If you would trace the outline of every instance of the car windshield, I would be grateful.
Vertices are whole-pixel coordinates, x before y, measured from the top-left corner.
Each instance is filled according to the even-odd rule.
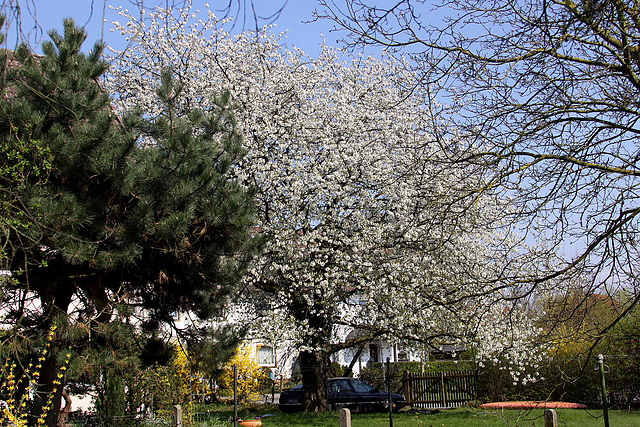
[[[360,380],[355,380],[355,379],[351,381],[352,388],[353,387],[356,392],[370,392],[374,391],[374,388]]]

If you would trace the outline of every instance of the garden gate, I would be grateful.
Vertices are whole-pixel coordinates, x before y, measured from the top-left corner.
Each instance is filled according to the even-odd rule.
[[[439,408],[453,408],[461,406],[468,401],[477,399],[478,370],[473,371],[445,371],[421,375],[412,374],[408,370],[403,377],[402,386],[402,391],[409,405],[417,407],[428,408],[432,409]]]

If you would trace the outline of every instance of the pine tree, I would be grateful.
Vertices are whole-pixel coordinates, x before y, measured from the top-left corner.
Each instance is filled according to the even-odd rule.
[[[80,52],[86,34],[68,19],[64,22],[64,35],[51,31],[51,42],[43,44],[44,56],[36,56],[24,46],[3,54],[4,79],[1,87],[4,98],[0,104],[0,135],[2,147],[14,147],[44,173],[24,173],[17,180],[6,174],[0,176],[2,194],[11,195],[13,213],[23,219],[20,229],[8,227],[1,245],[17,249],[7,253],[6,269],[12,272],[4,305],[5,321],[24,336],[58,325],[51,351],[43,364],[34,415],[39,415],[47,396],[55,391],[54,405],[47,415],[47,425],[55,425],[63,385],[55,387],[61,351],[71,347],[73,354],[110,345],[108,324],[117,316],[116,305],[129,305],[147,313],[146,331],[156,330],[164,323],[171,323],[176,313],[189,312],[206,319],[219,312],[259,244],[252,231],[253,219],[252,193],[233,180],[233,169],[243,154],[227,96],[222,96],[209,112],[189,111],[185,118],[175,119],[175,96],[180,88],[168,69],[161,77],[158,90],[165,107],[159,117],[148,117],[143,110],[120,121],[111,108],[109,99],[98,82],[108,65],[101,59],[103,47],[98,43],[88,55]],[[2,171],[20,162],[3,161]]]

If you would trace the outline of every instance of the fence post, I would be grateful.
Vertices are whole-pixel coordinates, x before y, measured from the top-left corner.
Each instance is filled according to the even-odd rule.
[[[403,389],[405,398],[407,399],[407,404],[411,405],[413,401],[412,397],[412,393],[411,374],[409,370],[405,370]]]
[[[388,356],[386,360],[387,374],[387,385],[388,397],[389,423],[389,427],[393,427],[393,404],[391,386],[390,358]]]
[[[271,392],[271,403],[273,404],[275,401],[275,390],[276,378],[275,374],[272,374],[273,376]]]
[[[474,395],[474,399],[477,400],[479,399],[479,393],[480,393],[478,384],[479,382],[479,369],[476,368],[474,371],[474,381],[473,385]]]
[[[605,427],[609,427],[608,406],[607,401],[607,397],[605,381],[604,362],[604,357],[602,354],[598,354],[597,357],[599,368],[601,380],[601,387],[604,422]]]
[[[558,426],[557,415],[556,411],[553,409],[546,409],[544,413],[545,427],[556,427]]]
[[[172,422],[172,426],[175,427],[182,427],[183,425],[182,414],[182,410],[180,405],[173,406]]]
[[[238,384],[237,380],[238,372],[237,368],[238,368],[237,364],[233,364],[233,380],[234,402],[234,427],[238,427]]]
[[[446,395],[445,382],[444,373],[442,370],[440,373],[440,386],[441,402],[444,408],[445,406],[446,408]]]
[[[340,427],[351,427],[351,417],[350,410],[347,408],[342,408],[340,411]]]

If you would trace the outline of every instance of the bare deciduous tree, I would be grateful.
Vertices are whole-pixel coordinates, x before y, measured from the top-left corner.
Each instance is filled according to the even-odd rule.
[[[528,0],[505,2],[491,0],[445,1],[435,6],[423,0],[398,0],[386,7],[372,6],[365,0],[321,1],[316,17],[331,19],[346,35],[344,42],[349,46],[377,45],[412,58],[425,83],[447,100],[453,111],[452,116],[474,143],[453,147],[442,143],[452,162],[468,162],[485,181],[484,186],[467,191],[470,202],[481,192],[494,191],[512,199],[512,211],[505,212],[524,239],[544,242],[546,250],[527,253],[538,268],[535,275],[496,278],[504,285],[529,283],[517,289],[532,293],[539,284],[578,276],[587,293],[630,293],[629,303],[614,323],[625,315],[640,299],[640,286],[637,273],[640,204],[638,200],[640,141],[640,10],[636,2],[620,0]],[[558,265],[546,263],[552,253],[562,253],[565,261]],[[512,296],[525,295],[519,291]]]

